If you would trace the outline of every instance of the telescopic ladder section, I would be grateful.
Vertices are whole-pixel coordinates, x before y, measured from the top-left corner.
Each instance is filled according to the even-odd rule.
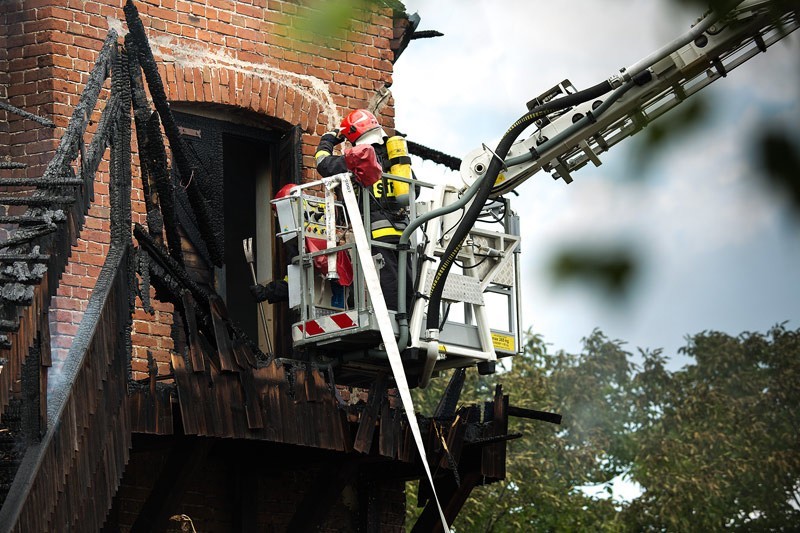
[[[697,23],[696,28],[704,23],[708,26],[702,31],[688,32],[688,42],[662,54],[646,58],[612,78],[621,79],[626,72],[635,76],[637,71],[647,73],[617,95],[609,93],[603,98],[555,113],[539,123],[539,129],[526,139],[518,141],[511,149],[506,159],[507,169],[499,175],[492,196],[500,196],[512,190],[543,168],[556,179],[560,178],[572,182],[572,173],[591,162],[598,167],[601,163],[599,156],[624,139],[635,134],[648,124],[712,83],[726,76],[735,69],[790,34],[798,28],[798,10],[787,2],[783,13],[777,11],[781,3],[762,0],[749,0],[742,3],[723,18],[712,23],[704,19]],[[493,154],[484,149],[476,149],[462,160],[461,174],[469,181],[481,176]],[[575,91],[566,80],[528,104],[533,105]]]

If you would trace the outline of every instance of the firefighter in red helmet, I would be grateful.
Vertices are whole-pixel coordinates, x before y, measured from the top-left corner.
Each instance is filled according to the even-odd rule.
[[[315,156],[317,170],[323,178],[348,171],[344,156],[333,155],[334,147],[346,140],[355,146],[370,145],[374,148],[378,162],[384,172],[388,172],[391,167],[385,142],[388,137],[373,113],[365,109],[356,109],[348,114],[342,121],[339,129],[324,134],[319,143]],[[409,222],[408,195],[397,195],[398,183],[384,177],[371,187],[362,189],[365,193],[370,194],[370,232],[373,240],[396,244]],[[383,265],[379,273],[386,304],[389,309],[405,312],[397,309],[397,281],[398,277],[397,252],[386,248],[375,251],[382,255]],[[410,290],[406,302],[410,306],[413,294]],[[407,275],[410,280],[410,263]],[[411,288],[413,284],[409,282],[406,287]]]
[[[258,283],[249,287],[251,293],[257,302],[267,301],[270,303],[285,302],[289,301],[288,283],[286,279],[281,279],[268,282],[264,285]],[[284,241],[284,248],[289,261],[298,254],[298,248],[297,237]],[[287,197],[296,186],[295,184],[287,184],[280,188],[273,198],[276,200],[282,198]],[[273,205],[273,213],[276,207]]]

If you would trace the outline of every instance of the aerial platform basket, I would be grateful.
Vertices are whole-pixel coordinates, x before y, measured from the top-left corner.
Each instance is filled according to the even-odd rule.
[[[386,346],[382,339],[381,327],[390,328],[393,337],[401,343],[399,347],[409,382],[426,384],[432,373],[444,369],[478,365],[482,372],[493,372],[496,359],[513,355],[519,352],[519,243],[518,224],[506,201],[495,202],[488,213],[492,224],[473,228],[458,256],[462,272],[453,271],[446,279],[442,301],[444,320],[436,347],[435,361],[430,357],[432,340],[425,338],[424,323],[427,310],[427,295],[450,229],[458,222],[458,212],[437,216],[441,208],[459,198],[454,188],[413,182],[427,190],[427,201],[410,202],[409,220],[430,218],[414,232],[407,255],[412,266],[415,300],[407,303],[406,316],[389,309],[387,318],[375,313],[374,298],[384,298],[383,294],[369,294],[365,280],[366,270],[377,270],[381,267],[378,254],[397,253],[397,245],[371,240],[360,243],[354,236],[353,225],[369,228],[369,195],[361,193],[359,198],[338,183],[335,177],[298,186],[289,196],[273,201],[279,216],[281,240],[297,243],[298,253],[288,268],[290,304],[295,316],[291,331],[294,348],[310,360],[333,364],[337,369],[337,380],[353,384],[371,382],[377,373],[388,370]],[[343,195],[353,195],[351,205],[361,207],[355,212],[347,207]],[[325,192],[323,197],[310,193],[321,189]],[[407,324],[407,334],[403,336],[403,323]],[[494,231],[490,226],[498,226],[504,231]],[[371,262],[370,268],[365,268],[364,261]],[[392,179],[405,179],[387,174]]]

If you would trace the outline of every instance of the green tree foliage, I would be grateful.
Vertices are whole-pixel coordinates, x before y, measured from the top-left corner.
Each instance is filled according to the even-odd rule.
[[[625,509],[627,522],[635,529],[678,530],[793,530],[800,521],[798,494],[800,475],[800,414],[797,410],[800,400],[800,331],[789,331],[778,325],[765,335],[748,333],[735,337],[715,332],[697,334],[682,351],[696,362],[675,373],[666,372],[661,354],[646,354],[643,371],[635,377],[633,391],[638,422],[631,476],[645,488],[644,494]]]
[[[622,471],[617,456],[625,456],[630,447],[626,427],[629,416],[624,397],[619,394],[629,386],[631,369],[627,354],[618,343],[610,341],[599,332],[594,332],[585,342],[585,349],[578,356],[564,353],[550,354],[540,336],[529,336],[524,356],[516,358],[510,371],[482,377],[473,371],[468,372],[461,403],[476,403],[490,398],[496,382],[502,383],[505,391],[511,391],[511,404],[521,407],[565,413],[562,426],[511,417],[508,432],[523,432],[524,438],[509,442],[506,481],[476,488],[454,524],[455,531],[567,531],[600,529],[613,530],[617,512],[610,501],[594,499],[576,488],[582,485],[608,482]],[[447,381],[440,376],[426,391],[418,391],[415,401],[422,412],[431,412]],[[419,511],[414,509],[416,485],[409,484],[409,527]]]
[[[800,520],[798,493],[800,474],[800,415],[795,407],[800,405],[800,333],[778,325],[766,334],[745,333],[735,338],[715,331],[695,335],[681,351],[695,362],[677,371],[669,371],[660,351],[641,353],[637,367],[621,342],[610,340],[597,330],[588,337],[580,354],[550,353],[540,336],[529,336],[524,356],[515,358],[511,370],[486,377],[469,372],[461,403],[474,403],[490,398],[496,381],[511,393],[511,405],[563,413],[562,426],[511,418],[509,432],[523,432],[524,438],[509,442],[507,480],[475,489],[454,524],[454,531],[601,531],[792,530]],[[622,473],[641,485],[644,491],[639,498],[625,503],[591,496],[579,487],[606,484]],[[439,377],[427,391],[417,391],[419,411],[431,413],[447,381]],[[409,526],[416,518],[415,484],[409,484]]]

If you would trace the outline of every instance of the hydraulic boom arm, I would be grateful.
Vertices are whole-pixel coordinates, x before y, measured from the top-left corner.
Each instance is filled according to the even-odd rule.
[[[504,166],[496,179],[491,195],[495,197],[510,192],[541,169],[551,172],[555,179],[562,178],[568,183],[572,181],[571,173],[590,162],[597,166],[601,164],[599,155],[628,136],[634,135],[650,122],[761,52],[798,28],[798,12],[789,8],[787,3],[765,0],[748,0],[740,3],[724,16],[718,17],[712,13],[699,20],[688,33],[610,78],[609,84],[614,90],[596,99],[555,111],[536,121],[533,134],[514,143],[504,159]],[[469,184],[485,175],[494,154],[485,146],[463,157],[461,172],[463,179]],[[529,109],[555,102],[576,92],[567,80],[528,103]]]

